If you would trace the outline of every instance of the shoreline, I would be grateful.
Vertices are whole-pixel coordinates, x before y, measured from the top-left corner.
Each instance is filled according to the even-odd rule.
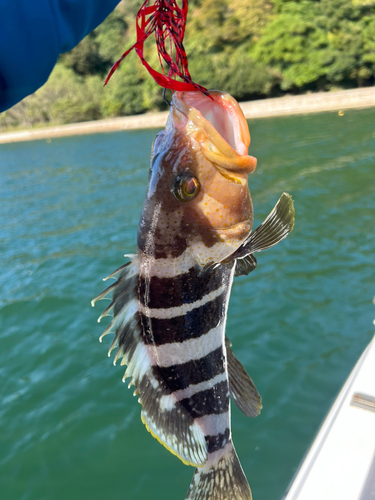
[[[280,116],[286,116],[334,111],[338,112],[350,109],[358,109],[375,107],[375,87],[365,87],[367,88],[354,89],[331,92],[324,92],[293,96],[286,96],[279,98],[270,98],[262,100],[243,102],[239,103],[247,119],[266,118]],[[0,133],[0,144],[45,139],[49,142],[52,138],[76,135],[82,135],[117,131],[156,128],[164,128],[169,111],[155,113],[148,113],[140,115],[114,118],[34,129]]]

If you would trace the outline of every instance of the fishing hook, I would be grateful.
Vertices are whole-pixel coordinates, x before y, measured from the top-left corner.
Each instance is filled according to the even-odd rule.
[[[168,89],[164,88],[163,91],[163,99],[165,103],[169,106],[171,105],[171,102],[167,100],[166,95],[166,90]]]

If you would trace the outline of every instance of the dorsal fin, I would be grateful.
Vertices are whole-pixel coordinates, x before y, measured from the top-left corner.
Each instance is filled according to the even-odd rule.
[[[152,347],[145,344],[142,337],[142,329],[139,319],[137,292],[139,268],[137,255],[130,255],[131,261],[130,265],[123,266],[109,276],[113,277],[121,271],[118,280],[92,301],[93,305],[113,290],[113,296],[111,304],[107,307],[99,320],[113,310],[113,319],[101,336],[100,340],[109,333],[114,332],[115,336],[108,353],[109,357],[114,348],[119,347],[114,359],[114,364],[121,357],[121,365],[128,365],[122,381],[130,377],[129,387],[134,384],[135,388],[134,394],[139,396],[139,401],[142,406],[141,419],[150,433],[172,453],[179,457],[185,464],[199,467],[203,466],[207,459],[207,446],[203,431],[195,422],[193,418],[179,403],[174,395],[168,390],[158,372],[158,368],[153,358]]]
[[[241,363],[235,356],[231,348],[231,341],[226,337],[225,342],[227,353],[229,387],[229,389],[232,397],[239,409],[247,416],[255,417],[260,414],[262,407],[262,403],[261,398],[252,380]]]

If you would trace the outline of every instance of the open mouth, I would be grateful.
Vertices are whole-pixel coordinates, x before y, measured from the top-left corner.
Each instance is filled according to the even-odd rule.
[[[218,91],[210,91],[211,98],[198,91],[190,91],[188,92],[178,92],[173,96],[172,106],[182,113],[184,120],[176,120],[176,125],[183,129],[190,123],[189,132],[201,145],[203,152],[207,158],[217,165],[233,172],[247,174],[253,172],[256,166],[256,158],[247,155],[250,142],[250,135],[245,117],[239,105],[229,94]]]

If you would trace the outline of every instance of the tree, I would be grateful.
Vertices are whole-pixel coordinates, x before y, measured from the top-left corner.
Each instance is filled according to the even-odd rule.
[[[276,16],[265,28],[263,35],[254,47],[252,54],[255,60],[265,62],[276,79],[282,90],[317,88],[329,89],[330,87],[340,85],[344,87],[371,81],[374,76],[372,35],[373,31],[372,22],[375,12],[372,6],[359,4],[355,5],[351,0],[322,0],[318,2],[311,0],[293,1],[275,0]]]

